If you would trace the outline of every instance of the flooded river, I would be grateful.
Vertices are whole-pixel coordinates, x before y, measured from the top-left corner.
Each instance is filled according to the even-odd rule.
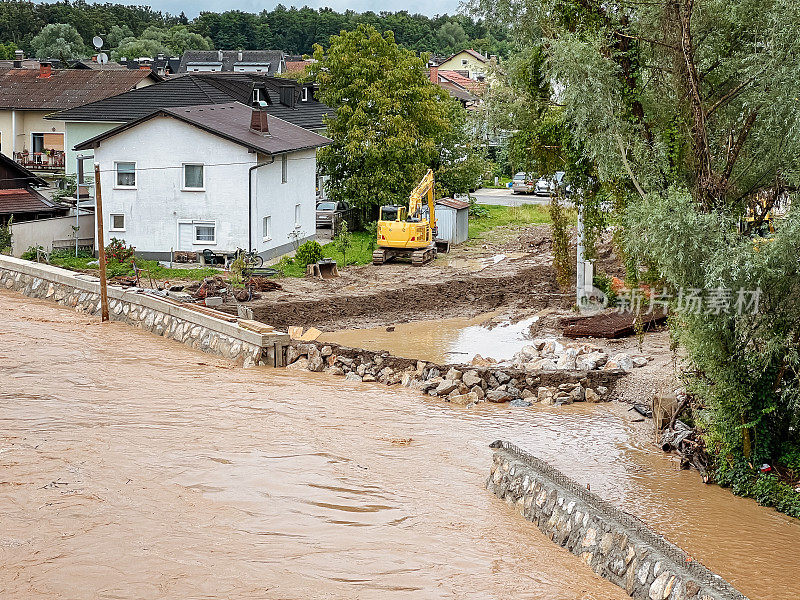
[[[515,512],[482,488],[490,462],[488,443],[500,436],[536,453],[604,497],[642,518],[755,599],[797,599],[800,526],[791,519],[701,482],[635,436],[629,414],[619,405],[514,408],[486,404],[467,411],[404,389],[348,382],[322,374],[240,369],[177,344],[117,323],[100,325],[95,319],[2,291],[0,295],[0,598],[171,598],[430,598],[623,599],[626,594],[593,574],[578,558],[555,546]]]

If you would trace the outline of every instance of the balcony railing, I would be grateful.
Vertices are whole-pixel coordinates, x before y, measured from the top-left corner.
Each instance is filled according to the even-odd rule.
[[[30,152],[25,151],[21,152],[14,152],[13,157],[16,162],[29,169],[36,171],[63,171],[65,164],[65,153],[62,151],[36,152]]]

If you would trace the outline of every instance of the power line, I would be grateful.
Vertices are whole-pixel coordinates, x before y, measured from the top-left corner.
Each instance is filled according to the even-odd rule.
[[[204,167],[229,166],[239,166],[237,165],[254,166],[253,161],[247,162],[208,163],[193,163],[189,162],[178,165],[172,165],[153,167],[135,167],[134,172],[176,169],[182,169],[186,164],[200,165]],[[29,181],[34,178],[42,178],[38,176],[29,177],[4,178],[0,178],[0,181],[15,181],[20,180],[25,181]],[[316,160],[316,157],[298,158],[292,158],[290,157],[286,160],[293,162],[299,161]],[[99,173],[117,173],[117,168],[112,169],[101,169]],[[136,161],[113,161],[117,163],[131,162],[136,163]],[[88,176],[94,174],[94,170],[85,174]],[[272,163],[264,163],[264,166],[274,164]]]

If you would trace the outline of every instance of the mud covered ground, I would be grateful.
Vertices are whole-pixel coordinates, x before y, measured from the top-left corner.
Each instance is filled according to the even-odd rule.
[[[499,227],[484,239],[470,242],[421,267],[414,267],[401,261],[379,266],[369,265],[344,269],[340,278],[327,281],[312,279],[280,279],[282,290],[264,293],[261,299],[248,303],[257,319],[278,327],[297,325],[329,331],[346,328],[365,328],[410,321],[454,317],[469,317],[500,309],[510,314],[549,307],[569,308],[572,296],[559,290],[552,267],[551,242],[548,225],[536,225],[524,228]],[[232,312],[236,310],[235,304],[229,303],[224,308]]]

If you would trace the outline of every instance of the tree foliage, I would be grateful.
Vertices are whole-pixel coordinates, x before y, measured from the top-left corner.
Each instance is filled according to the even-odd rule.
[[[442,15],[431,17],[405,12],[338,12],[328,8],[287,8],[280,4],[270,11],[264,10],[257,14],[234,10],[219,12],[206,11],[190,22],[183,13],[177,16],[155,11],[149,7],[107,3],[90,4],[82,0],[72,2],[36,3],[25,0],[4,0],[0,5],[0,42],[13,42],[30,54],[32,38],[46,25],[52,23],[65,23],[74,26],[87,45],[95,35],[102,35],[109,49],[117,49],[124,38],[141,39],[144,31],[152,26],[165,30],[177,25],[187,25],[190,31],[211,40],[211,47],[223,49],[280,49],[289,53],[311,54],[314,44],[328,45],[331,36],[356,29],[360,25],[370,25],[381,31],[393,31],[397,44],[414,51],[447,54],[470,46],[487,53],[505,56],[509,50],[509,41],[504,27],[492,27],[463,15]],[[115,27],[124,31],[115,33]],[[463,29],[465,38],[458,32]]]
[[[87,53],[87,49],[78,31],[72,26],[68,24],[48,24],[31,41],[31,46],[35,52],[35,56],[40,59],[55,58],[66,64],[75,59],[84,57]]]
[[[510,144],[520,160],[530,148],[529,160],[542,169],[552,157],[584,177],[599,207],[615,206],[624,225],[623,238],[634,282],[645,267],[671,293],[689,287],[707,294],[720,288],[763,290],[762,301],[755,315],[717,314],[679,315],[674,321],[676,339],[686,348],[689,360],[687,382],[697,396],[695,420],[701,425],[719,480],[746,494],[757,477],[752,465],[786,463],[787,448],[797,447],[799,404],[797,348],[800,316],[796,309],[799,281],[796,255],[800,238],[795,208],[778,226],[773,240],[754,246],[752,232],[776,203],[797,198],[799,168],[800,66],[794,58],[800,51],[800,3],[796,0],[659,0],[644,3],[586,0],[472,0],[474,14],[514,24],[519,53],[509,62],[508,85],[497,111],[517,126]],[[756,216],[741,233],[736,223],[745,213]],[[535,103],[534,95],[544,93],[543,102]]]
[[[337,110],[335,116],[327,120],[327,134],[333,142],[318,152],[318,163],[329,179],[327,185],[331,201],[348,200],[359,213],[362,223],[376,218],[376,206],[406,202],[410,192],[427,169],[440,161],[440,144],[453,127],[447,117],[451,100],[442,89],[430,83],[424,75],[424,62],[416,54],[397,45],[391,32],[382,35],[373,27],[362,25],[357,30],[334,36],[327,52],[317,45],[314,56],[317,61],[310,67],[320,87],[319,99]]]
[[[131,58],[146,57],[153,57],[160,53],[172,56],[180,56],[187,50],[209,50],[214,48],[210,39],[192,31],[185,25],[177,25],[170,28],[151,26],[145,29],[139,37],[128,36],[120,38],[126,31],[119,27],[113,28],[110,36],[109,45],[111,45],[111,40],[116,41],[116,46],[112,53],[112,59],[117,60],[123,57]]]

